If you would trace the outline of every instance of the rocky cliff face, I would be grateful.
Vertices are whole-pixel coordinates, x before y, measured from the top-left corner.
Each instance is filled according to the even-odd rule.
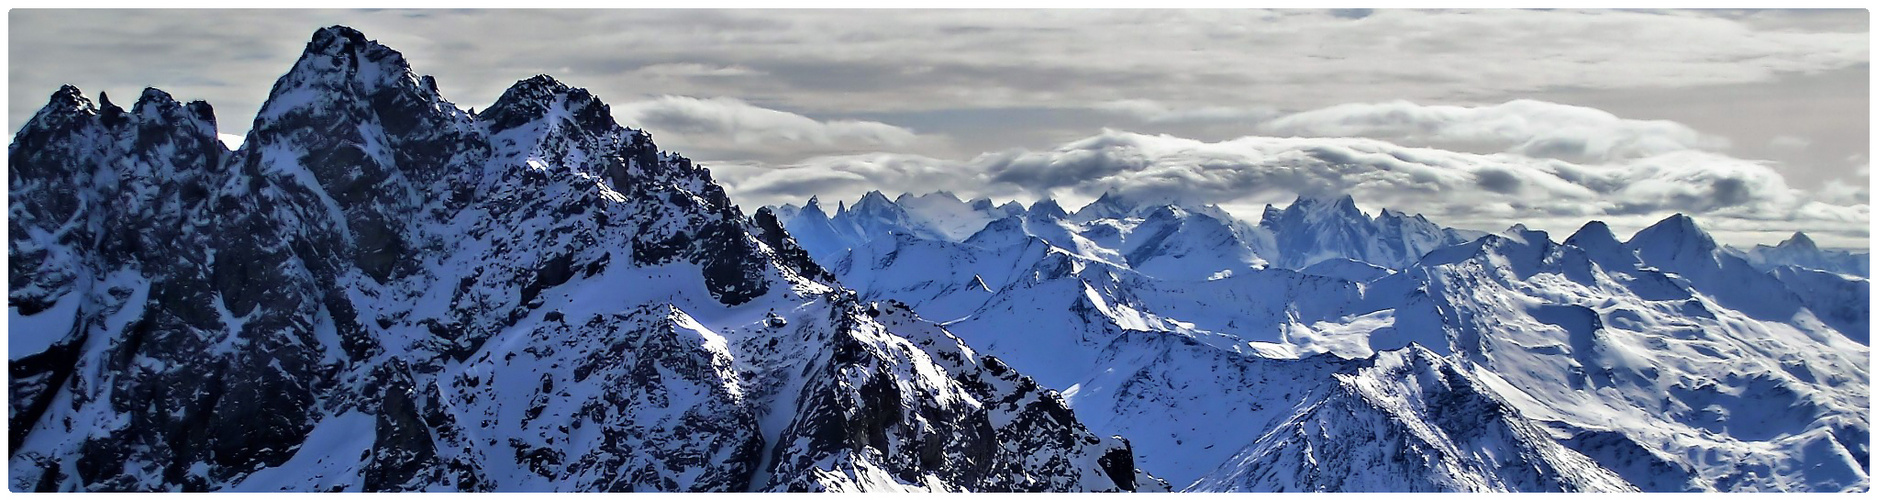
[[[648,133],[619,126],[595,96],[542,75],[518,82],[482,114],[467,113],[438,95],[434,81],[413,73],[400,54],[344,27],[319,29],[298,62],[277,82],[240,151],[217,143],[211,107],[147,90],[129,111],[65,87],[19,132],[10,148],[10,484],[21,490],[543,490],[644,491],[838,490],[1113,491],[1165,487],[1135,468],[1127,442],[1087,431],[1053,394],[991,358],[980,358],[940,327],[841,290],[766,211],[745,217],[701,166],[656,148]]]

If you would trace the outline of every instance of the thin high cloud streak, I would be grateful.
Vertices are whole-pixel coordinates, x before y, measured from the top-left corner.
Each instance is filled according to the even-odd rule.
[[[1270,135],[1294,135],[1314,137],[1364,137],[1385,138],[1393,141],[1453,147],[1482,147],[1534,157],[1586,161],[1608,161],[1646,157],[1676,151],[1696,149],[1721,150],[1728,148],[1728,139],[1703,134],[1683,124],[1664,120],[1629,120],[1602,110],[1530,100],[1518,100],[1496,105],[1475,107],[1414,104],[1406,101],[1346,104],[1293,114],[1261,124],[1259,130]]]
[[[636,11],[14,11],[11,125],[21,125],[39,96],[76,75],[98,75],[99,82],[77,81],[82,88],[157,85],[178,95],[207,99],[235,112],[257,109],[281,59],[295,54],[312,27],[346,22],[401,50],[461,103],[491,102],[514,79],[545,72],[605,94],[730,96],[811,114],[1010,107],[1075,107],[1150,98],[1178,108],[1275,106],[1302,110],[1354,101],[1501,102],[1515,95],[1553,88],[1660,88],[1772,80],[1785,73],[1808,73],[1868,65],[1868,26],[1841,26],[1847,16],[1689,11],[1475,11],[1385,10],[1358,16],[1318,10],[1131,11]],[[244,124],[224,124],[237,134]]]
[[[1448,224],[1493,231],[1528,219],[1541,229],[1569,232],[1588,220],[1600,219],[1619,227],[1637,227],[1674,211],[1698,215],[1724,241],[1738,243],[1775,241],[1800,226],[1830,246],[1866,247],[1869,236],[1868,192],[1822,196],[1789,187],[1778,173],[1764,164],[1693,149],[1587,164],[1506,153],[1481,154],[1402,146],[1375,139],[1247,137],[1218,143],[1109,130],[1050,150],[1011,150],[959,162],[914,155],[876,154],[823,157],[776,169],[745,169],[728,188],[742,203],[798,203],[810,195],[852,201],[867,190],[921,193],[942,189],[967,197],[1032,200],[1046,196],[1085,201],[1108,191],[1143,199],[1173,199],[1218,204],[1254,221],[1263,203],[1285,203],[1296,194],[1323,196],[1348,192],[1367,205],[1422,213]]]

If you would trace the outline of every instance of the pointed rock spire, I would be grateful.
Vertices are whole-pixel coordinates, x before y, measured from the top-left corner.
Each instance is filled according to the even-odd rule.
[[[797,217],[807,216],[818,221],[826,221],[829,217],[820,205],[818,197],[812,196],[801,209],[798,213]]]
[[[101,91],[99,97],[99,112],[100,122],[107,127],[114,128],[126,122],[125,114],[125,110],[112,102],[107,93]]]

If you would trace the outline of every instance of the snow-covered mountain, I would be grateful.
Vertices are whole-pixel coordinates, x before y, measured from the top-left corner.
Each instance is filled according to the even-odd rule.
[[[1410,216],[1384,209],[1379,216],[1372,218],[1358,209],[1352,197],[1346,195],[1333,199],[1301,197],[1289,207],[1282,209],[1267,205],[1259,226],[1275,234],[1277,262],[1282,267],[1302,269],[1324,261],[1341,258],[1397,269],[1406,267],[1436,248],[1461,243],[1471,239],[1459,231],[1443,228],[1418,215]]]
[[[1769,275],[1715,242],[1689,217],[1674,215],[1622,242],[1601,222],[1591,222],[1561,243],[1522,226],[1478,238],[1391,211],[1367,218],[1350,199],[1301,199],[1287,209],[1267,209],[1261,229],[1273,238],[1274,249],[1261,249],[1176,204],[1142,208],[1110,195],[1071,216],[1046,199],[1021,215],[995,220],[962,242],[911,232],[855,238],[857,245],[815,258],[866,299],[895,299],[1062,394],[1092,430],[1127,436],[1144,467],[1191,491],[1408,490],[1624,491],[1828,491],[1869,489],[1868,285],[1858,277],[1793,267]]]
[[[1870,255],[1866,253],[1857,253],[1819,248],[1813,240],[1802,232],[1795,232],[1790,238],[1774,246],[1757,245],[1743,253],[1748,261],[1754,265],[1768,271],[1787,266],[1869,278]]]
[[[744,213],[703,168],[617,122],[596,95],[541,75],[517,82],[481,114],[457,108],[396,52],[346,27],[321,28],[271,93],[238,151],[220,145],[213,108],[146,89],[129,109],[65,86],[18,132],[9,150],[9,489],[67,491],[1158,491],[1860,491],[1869,490],[1869,257],[1817,248],[1806,236],[1744,252],[1718,245],[1693,218],[1675,214],[1625,240],[1593,221],[1562,240],[1519,226],[1491,234],[1442,227],[1416,214],[1362,212],[1352,197],[1304,197],[1249,224],[1215,206],[1107,194],[1072,213],[1048,198],[1031,204],[874,192],[829,210],[819,199]]]
[[[999,236],[981,231],[1000,219],[1014,216],[1023,221],[1023,232],[1083,256],[1177,279],[1201,278],[1241,268],[1278,267],[1301,270],[1326,261],[1355,261],[1388,269],[1402,269],[1435,248],[1465,242],[1484,233],[1440,227],[1421,216],[1383,210],[1374,218],[1359,210],[1351,197],[1329,198],[1300,197],[1287,208],[1267,206],[1259,225],[1248,224],[1215,205],[1191,205],[1168,201],[1144,201],[1109,192],[1070,214],[1050,198],[1026,208],[1012,201],[998,206],[986,198],[964,203],[946,191],[917,196],[903,194],[894,200],[875,190],[866,194],[851,209],[843,203],[831,217],[815,198],[800,208],[791,204],[772,207],[787,227],[799,227],[799,239],[818,260],[833,261],[844,252],[889,234],[905,234],[924,239],[957,243]],[[1327,273],[1355,272],[1367,275],[1357,266],[1337,270],[1322,268]]]
[[[279,79],[239,151],[222,148],[211,107],[147,89],[129,111],[66,86],[19,132],[9,150],[10,228],[9,360],[10,490],[348,490],[659,491],[828,490],[1114,491],[1163,489],[1164,483],[1138,470],[1128,441],[1091,432],[1056,393],[900,305],[862,301],[814,262],[767,209],[745,216],[703,168],[654,146],[648,133],[621,127],[597,97],[542,75],[518,82],[479,115],[447,102],[394,51],[347,27],[319,29],[291,70]]]

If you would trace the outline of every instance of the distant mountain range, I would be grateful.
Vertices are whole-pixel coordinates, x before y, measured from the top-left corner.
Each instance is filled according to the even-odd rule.
[[[1110,194],[1070,214],[1050,199],[1024,207],[938,193],[889,199],[877,191],[829,216],[817,200],[774,208],[801,245],[865,300],[896,300],[1062,394],[1092,430],[1127,436],[1145,468],[1190,491],[1748,491],[1862,490],[1868,488],[1868,255],[1820,250],[1801,234],[1785,244],[1742,251],[1720,246],[1691,218],[1675,214],[1621,242],[1602,222],[1591,222],[1561,241],[1518,225],[1495,235],[1444,228],[1424,218],[1386,210],[1368,217],[1349,198],[1301,198],[1285,208],[1267,207],[1257,226],[1236,219],[1216,207],[1137,202]]]

